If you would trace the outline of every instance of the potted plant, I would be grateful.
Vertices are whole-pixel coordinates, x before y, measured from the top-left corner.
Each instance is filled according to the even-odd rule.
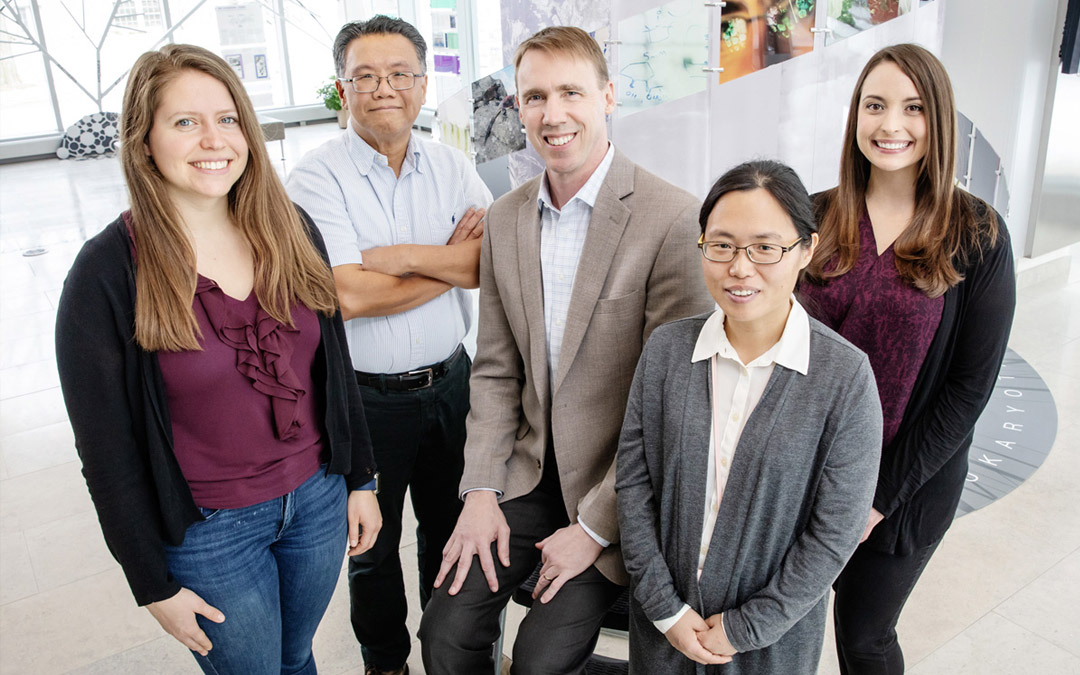
[[[345,128],[348,117],[347,111],[342,109],[342,102],[336,87],[336,77],[331,77],[328,82],[317,90],[317,95],[321,98],[324,105],[327,109],[336,112],[338,123],[340,128]]]

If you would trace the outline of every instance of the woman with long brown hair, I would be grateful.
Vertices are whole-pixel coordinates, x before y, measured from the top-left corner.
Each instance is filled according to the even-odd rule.
[[[311,221],[289,201],[268,158],[253,108],[236,74],[218,55],[191,45],[171,45],[142,55],[131,70],[121,113],[122,163],[132,207],[85,244],[67,277],[57,316],[56,347],[61,383],[84,473],[109,548],[122,567],[135,598],[212,673],[315,673],[311,641],[336,585],[344,554],[370,549],[380,527],[370,440],[348,354],[325,249]]]
[[[876,492],[861,544],[837,580],[834,618],[841,673],[903,673],[905,662],[894,630],[905,601],[952,521],[963,487],[974,426],[992,391],[1007,344],[1015,302],[1012,253],[1006,228],[990,205],[954,186],[957,126],[953,91],[943,64],[926,49],[902,43],[882,49],[870,59],[858,79],[849,109],[838,186],[814,197],[821,239],[800,292],[809,312],[869,354],[881,398],[884,423],[882,456]]]

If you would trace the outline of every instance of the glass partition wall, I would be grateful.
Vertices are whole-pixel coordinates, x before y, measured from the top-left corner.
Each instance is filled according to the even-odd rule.
[[[173,41],[199,44],[223,56],[236,70],[258,110],[292,109],[289,120],[318,119],[328,116],[316,91],[334,75],[331,52],[333,38],[344,21],[366,18],[379,12],[399,16],[415,24],[429,43],[428,70],[430,78],[426,106],[430,110],[473,80],[502,66],[491,59],[500,45],[498,0],[0,0],[0,142],[59,134],[84,116],[96,112],[118,112],[128,70],[139,54]]]

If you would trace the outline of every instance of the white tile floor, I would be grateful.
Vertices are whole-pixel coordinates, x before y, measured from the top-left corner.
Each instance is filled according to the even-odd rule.
[[[54,313],[63,278],[82,242],[112,220],[127,202],[117,159],[80,162],[45,160],[0,166],[0,674],[99,673],[198,673],[187,651],[162,631],[146,611],[135,606],[119,569],[105,548],[79,468],[58,387],[52,344]],[[1011,345],[1045,378],[1058,403],[1059,431],[1053,451],[1034,477],[1005,498],[956,522],[914,593],[899,628],[912,674],[1028,672],[1046,674],[1080,673],[1080,425],[1074,415],[1080,413],[1080,253],[1073,254],[1073,276],[1067,283],[1044,283],[1022,289]],[[321,673],[362,674],[361,654],[349,628],[347,591],[343,577],[314,643]],[[337,131],[332,124],[288,129],[285,150],[289,163]],[[625,642],[604,636],[603,653],[625,654]],[[836,673],[829,635],[820,673]],[[402,541],[402,560],[415,560],[415,538]],[[522,612],[513,608],[508,623],[509,645]],[[44,245],[48,253],[27,259],[22,251]],[[416,574],[406,575],[411,599],[415,600]],[[413,673],[424,672],[414,645]],[[414,608],[409,627],[415,631],[419,611]]]

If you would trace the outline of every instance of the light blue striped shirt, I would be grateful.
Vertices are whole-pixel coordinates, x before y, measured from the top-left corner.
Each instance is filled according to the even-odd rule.
[[[399,177],[390,169],[386,156],[377,153],[350,127],[339,136],[306,154],[288,176],[287,189],[291,198],[309,213],[325,239],[331,265],[362,264],[362,250],[399,244],[446,245],[458,221],[469,207],[489,207],[493,197],[463,153],[453,148],[412,135]],[[446,359],[455,351],[472,324],[472,302],[469,292],[455,287],[419,307],[389,316],[355,318],[344,323],[354,369],[372,373],[392,373],[414,370]]]
[[[613,160],[614,148],[610,143],[607,153],[589,179],[561,209],[556,209],[551,200],[546,172],[542,180],[538,196],[538,207],[541,213],[541,262],[549,375],[549,382],[554,386],[568,311],[574,282],[594,205],[600,189]]]

